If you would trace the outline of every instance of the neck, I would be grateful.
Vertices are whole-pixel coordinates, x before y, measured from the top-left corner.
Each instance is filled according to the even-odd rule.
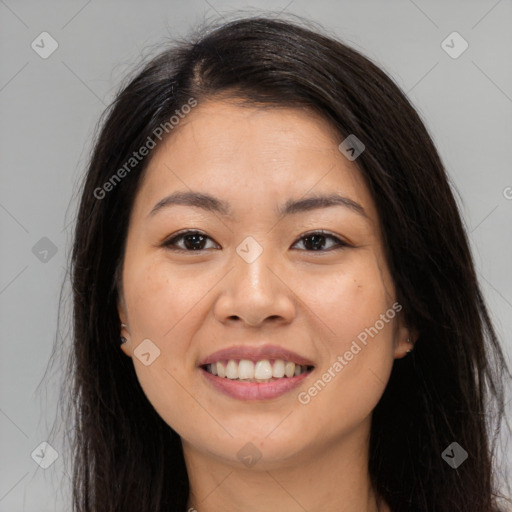
[[[245,512],[259,512],[263,510],[285,510],[289,512],[317,512],[329,510],[340,512],[390,512],[385,502],[378,503],[378,498],[371,485],[368,469],[369,428],[363,429],[359,428],[339,440],[310,447],[284,461],[280,459],[270,460],[261,459],[251,468],[240,467],[238,460],[233,461],[217,458],[197,450],[183,439],[183,447],[191,489],[186,511],[209,512],[233,512],[241,510]]]

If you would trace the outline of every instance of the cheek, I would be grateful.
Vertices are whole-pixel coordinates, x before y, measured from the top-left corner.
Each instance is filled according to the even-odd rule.
[[[325,355],[318,377],[303,397],[303,402],[309,402],[312,411],[318,408],[319,415],[327,403],[335,403],[339,405],[336,422],[344,418],[358,421],[370,413],[382,395],[393,364],[394,338],[396,315],[393,297],[389,295],[389,285],[383,278],[378,266],[369,258],[366,263],[362,258],[359,265],[348,266],[336,273],[332,273],[325,279],[316,280],[316,288],[307,278],[302,281],[302,297],[308,297],[307,304],[315,314],[311,317],[324,335],[319,348]]]
[[[126,261],[125,284],[125,296],[132,330],[133,348],[137,352],[137,346],[144,340],[149,339],[159,349],[159,354],[148,367],[140,361],[135,353],[132,356],[134,367],[140,384],[148,400],[163,420],[181,435],[190,427],[191,418],[203,417],[204,411],[190,396],[191,389],[190,374],[195,364],[190,346],[196,332],[199,319],[201,299],[213,285],[215,281],[207,277],[205,281],[195,279],[183,272],[170,272],[170,266],[161,261]]]
[[[128,309],[133,323],[141,335],[145,337],[153,337],[165,346],[170,345],[171,339],[173,351],[181,347],[177,338],[186,340],[188,326],[194,324],[193,320],[200,310],[198,306],[208,290],[212,288],[216,281],[216,276],[206,272],[201,274],[201,278],[195,277],[187,271],[179,269],[171,271],[170,266],[162,261],[142,262],[127,269],[125,291]]]
[[[340,265],[325,272],[312,274],[304,273],[297,281],[296,291],[300,298],[313,314],[309,314],[309,318],[315,318],[335,350],[343,350],[347,343],[354,339],[367,328],[373,326],[392,305],[394,301],[393,296],[389,294],[389,284],[385,282],[378,265],[374,261],[372,254],[356,257],[346,265]],[[389,338],[388,325],[384,330],[379,321],[380,328]]]
[[[198,304],[206,291],[194,281],[178,272],[171,273],[168,266],[163,261],[134,259],[125,262],[124,288],[126,303],[128,309],[134,353],[132,357],[136,372],[140,382],[149,399],[158,411],[163,407],[169,406],[169,411],[174,409],[183,391],[179,384],[184,382],[185,376],[194,362],[189,347],[195,333],[199,311]],[[142,351],[138,347],[146,340],[150,340],[150,352],[157,354],[152,363],[146,366],[136,355]]]

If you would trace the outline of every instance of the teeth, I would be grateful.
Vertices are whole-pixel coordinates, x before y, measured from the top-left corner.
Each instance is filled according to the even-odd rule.
[[[295,363],[291,362],[286,362],[285,367],[285,373],[286,377],[290,377],[294,376],[295,368]]]
[[[261,380],[268,379],[272,377],[272,367],[267,359],[256,362],[254,374],[254,378]]]
[[[240,360],[238,367],[238,375],[233,378],[246,379],[253,379],[255,376],[255,366],[253,362],[249,360]]]
[[[218,376],[223,378],[226,377],[225,369],[223,363],[219,361],[218,363],[217,361],[217,370]]]
[[[230,379],[234,379],[238,378],[238,367],[237,363],[233,360],[229,360],[227,365],[226,368],[226,377]]]
[[[213,375],[217,375],[222,378],[227,378],[233,380],[242,380],[251,381],[268,382],[278,378],[297,376],[307,371],[307,366],[297,365],[293,362],[277,359],[273,361],[266,359],[255,362],[248,360],[231,360],[225,361],[220,361],[206,365],[206,370]]]
[[[284,377],[285,373],[285,364],[283,360],[275,360],[274,363],[273,367],[272,376],[275,378],[280,378]]]

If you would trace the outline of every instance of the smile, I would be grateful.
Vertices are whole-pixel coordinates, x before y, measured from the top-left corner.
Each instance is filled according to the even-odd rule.
[[[245,359],[237,360],[231,359],[205,365],[204,369],[213,375],[232,380],[246,381],[251,382],[267,382],[282,378],[290,378],[311,371],[313,367],[308,365],[300,365],[293,362],[280,359],[271,360],[267,359],[259,360],[255,362]]]
[[[205,378],[214,389],[233,398],[244,400],[266,400],[279,397],[295,388],[306,378],[310,375],[315,367],[308,365],[298,365],[293,362],[280,359],[271,360],[265,359],[254,361],[245,359],[239,360],[230,359],[207,364],[200,367]]]

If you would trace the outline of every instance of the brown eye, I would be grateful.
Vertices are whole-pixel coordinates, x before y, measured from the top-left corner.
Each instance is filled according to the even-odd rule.
[[[338,248],[346,247],[350,246],[347,243],[335,236],[321,231],[317,231],[303,236],[293,245],[295,245],[301,241],[305,241],[302,243],[308,252],[315,251],[319,251],[323,252]],[[327,239],[333,240],[334,244],[325,249]]]
[[[188,230],[172,237],[172,238],[164,242],[162,246],[175,250],[180,250],[188,252],[192,251],[205,250],[205,242],[212,239],[203,233],[196,231]]]
[[[207,241],[212,239],[200,231],[188,230],[177,234],[163,243],[163,246],[172,250],[188,252],[205,250],[209,248],[205,246]],[[349,247],[350,245],[334,235],[321,231],[316,231],[302,236],[298,241],[294,243],[292,247],[302,241],[304,249],[308,252],[326,252],[338,248]],[[214,248],[220,248],[216,243]],[[328,240],[332,241],[329,246]]]

